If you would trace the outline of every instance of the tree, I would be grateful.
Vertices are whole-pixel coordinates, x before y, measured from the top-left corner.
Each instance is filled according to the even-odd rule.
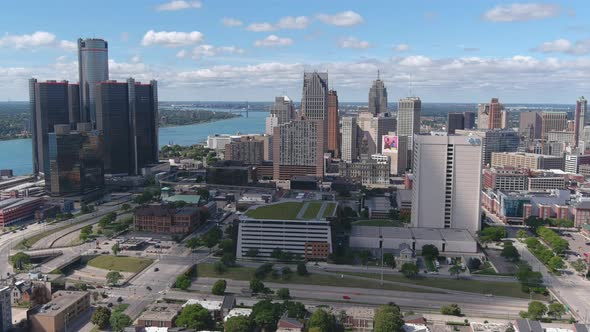
[[[451,276],[456,276],[454,277],[458,278],[460,273],[461,273],[461,266],[456,264],[449,268],[449,272]]]
[[[100,329],[105,329],[108,325],[110,320],[111,314],[111,310],[105,307],[99,306],[93,313],[90,321]]]
[[[524,239],[528,237],[529,235],[527,231],[523,229],[520,229],[522,230],[517,231],[516,236],[519,239]]]
[[[198,238],[194,237],[187,240],[186,245],[186,247],[192,250],[194,250],[200,246],[201,245],[201,241]]]
[[[276,291],[276,293],[277,297],[282,300],[288,300],[291,298],[290,293],[288,288],[281,288]]]
[[[307,268],[305,263],[303,262],[299,262],[297,265],[297,274],[301,276],[304,276],[308,274]]]
[[[36,305],[40,305],[48,303],[51,299],[51,294],[50,290],[46,287],[42,285],[37,285],[33,287],[30,298],[31,307],[35,307]]]
[[[586,262],[582,259],[579,259],[569,264],[579,273],[583,274],[584,270],[585,272],[587,268],[587,266]]]
[[[249,284],[249,286],[250,290],[254,293],[258,293],[263,292],[266,287],[265,286],[260,280],[256,279],[252,279]]]
[[[116,311],[111,314],[110,321],[111,328],[116,332],[122,332],[125,328],[126,327],[132,324],[132,321],[130,317],[126,315],[119,311]]]
[[[547,264],[550,269],[554,271],[563,268],[564,264],[563,260],[558,256],[553,256],[548,262]]]
[[[300,302],[286,301],[283,303],[283,307],[286,312],[288,317],[296,318],[299,319],[303,319],[307,315],[307,311],[304,305]]]
[[[180,289],[185,290],[189,288],[191,284],[191,280],[190,277],[185,274],[181,274],[183,275],[178,276],[176,280],[174,285],[175,287]]]
[[[217,280],[214,284],[212,288],[212,294],[217,295],[224,295],[227,286],[227,282],[224,280]]]
[[[367,265],[368,262],[371,257],[371,252],[367,250],[361,250],[358,255],[362,265]]]
[[[322,332],[330,332],[335,331],[335,327],[336,323],[335,317],[322,309],[317,309],[311,316],[309,320],[309,325],[308,323],[310,329],[315,328]]]
[[[29,265],[31,261],[31,257],[27,254],[23,252],[19,252],[14,255],[10,257],[10,260],[14,269],[19,270],[20,270],[24,269],[25,265]]]
[[[499,241],[502,239],[507,237],[507,232],[506,228],[499,226],[495,226],[497,227],[487,227],[482,230],[479,234],[479,238],[482,243],[486,243],[490,242]]]
[[[502,248],[501,256],[504,257],[510,261],[514,262],[519,260],[520,256],[517,249],[511,244],[505,244],[503,250]]]
[[[394,332],[403,331],[402,327],[404,324],[403,318],[400,309],[397,305],[383,305],[378,308],[375,312],[374,319],[374,332]]]
[[[207,309],[198,304],[191,304],[184,307],[179,315],[176,320],[176,325],[179,326],[192,329],[201,330],[209,329],[214,327],[214,322],[212,318]]]
[[[256,257],[258,254],[258,249],[256,248],[252,248],[248,249],[248,250],[246,254],[246,256],[251,257]]]
[[[556,302],[554,303],[549,304],[548,309],[548,314],[558,319],[561,319],[561,317],[566,311],[564,305]]]
[[[212,248],[216,245],[217,245],[223,234],[220,228],[219,227],[215,227],[211,229],[203,236],[203,242],[207,248],[211,251]]]
[[[538,301],[531,301],[528,306],[527,317],[530,319],[534,320],[538,320],[544,316],[546,314],[548,310],[546,306],[542,303]]]
[[[391,253],[384,253],[383,255],[383,259],[384,265],[389,267],[394,268],[396,267],[395,256]]]
[[[121,208],[123,211],[127,211],[131,208],[130,204],[126,203],[122,204]]]
[[[422,248],[422,255],[425,259],[430,260],[437,259],[439,255],[439,251],[437,247],[435,245],[429,244],[428,245],[424,245]]]
[[[118,243],[115,243],[112,247],[112,251],[115,256],[119,255],[118,254],[121,250],[121,249]]]
[[[272,331],[276,330],[276,325],[279,319],[283,313],[283,306],[278,303],[273,303],[269,300],[264,300],[255,304],[252,308],[252,312],[250,316],[253,323],[257,327],[265,330],[266,331]]]
[[[245,316],[235,316],[227,319],[227,320],[224,324],[224,331],[227,332],[248,332],[252,331],[252,325],[250,320],[249,317]]]
[[[418,274],[419,270],[416,264],[410,263],[404,263],[401,268],[401,272],[404,276],[408,278],[412,278],[416,276]]]
[[[440,310],[441,314],[448,315],[460,316],[461,315],[461,311],[460,307],[456,304],[453,303],[453,304],[446,305],[441,307]]]
[[[121,273],[117,271],[111,271],[107,273],[106,278],[107,284],[114,285],[116,285],[119,281],[119,280],[123,279],[123,277]]]
[[[224,239],[219,243],[219,247],[223,250],[224,253],[233,253],[234,251],[234,241],[231,239]]]

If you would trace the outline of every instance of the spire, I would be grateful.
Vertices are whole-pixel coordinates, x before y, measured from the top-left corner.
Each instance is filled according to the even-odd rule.
[[[377,80],[380,80],[380,71],[378,68],[378,73]]]

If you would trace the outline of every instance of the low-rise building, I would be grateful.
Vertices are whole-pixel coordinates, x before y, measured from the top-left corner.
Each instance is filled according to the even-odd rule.
[[[389,219],[389,213],[391,209],[391,202],[389,197],[373,197],[365,199],[365,207],[367,208],[368,212],[369,219]]]
[[[152,327],[163,327],[170,328],[175,326],[174,321],[177,316],[180,312],[183,306],[173,303],[154,303],[146,308],[141,314],[137,320],[137,327],[143,327],[141,328]]]
[[[187,206],[180,208],[175,208],[167,204],[151,204],[137,209],[134,216],[134,230],[140,231],[169,234],[185,234],[191,232],[198,225],[200,213],[198,207]]]
[[[510,192],[497,190],[497,191],[488,190],[481,193],[482,207],[489,213],[493,214],[506,223],[515,224],[523,224],[526,219],[532,216],[536,216],[544,219],[553,218],[571,220],[570,205],[569,206],[571,196],[569,190],[551,190],[536,192],[531,192],[527,191],[521,192]]]
[[[197,304],[208,310],[214,319],[219,320],[223,318],[222,310],[223,304],[223,297],[212,297],[213,299],[209,298],[197,299],[191,299],[187,300],[187,302],[182,305],[183,308],[188,305],[193,305]]]
[[[341,161],[339,165],[339,171],[341,176],[345,178],[356,182],[368,187],[387,187],[389,183],[390,161],[388,156],[380,155],[372,155],[370,159],[363,159],[357,162],[349,162]]]
[[[32,332],[61,332],[67,329],[69,324],[90,308],[90,295],[88,292],[70,291],[58,291],[52,296],[52,300],[48,303],[39,307],[34,313],[29,316],[29,319]]]
[[[304,324],[300,321],[294,318],[292,318],[284,316],[279,320],[277,324],[277,328],[276,332],[302,332],[304,327]]]
[[[375,308],[355,306],[351,307],[335,308],[331,311],[336,317],[340,316],[344,318],[342,322],[344,329],[351,330],[361,332],[368,332],[373,331],[373,323],[375,311]]]
[[[245,214],[240,217],[237,248],[237,258],[247,257],[250,251],[255,251],[259,257],[269,257],[274,250],[278,248],[284,251],[310,259],[325,259],[332,251],[330,222],[326,219],[335,216],[337,206],[337,202],[321,201],[294,201],[287,201],[250,208]]]
[[[557,169],[564,170],[565,164],[565,160],[563,156],[555,156],[539,154],[518,152],[492,152],[491,157],[491,167],[505,167],[507,166],[517,168],[540,169]]]
[[[403,214],[409,215],[411,214],[412,202],[412,190],[410,189],[398,189],[397,193],[396,194],[396,199],[397,207],[400,211],[400,215]]]
[[[526,319],[516,319],[513,324],[513,325],[515,332],[544,332],[544,329],[542,327],[540,322],[538,321]]]
[[[21,198],[11,198],[0,201],[0,229],[19,221],[33,217],[35,212],[43,203],[43,199],[38,197],[25,197]]]

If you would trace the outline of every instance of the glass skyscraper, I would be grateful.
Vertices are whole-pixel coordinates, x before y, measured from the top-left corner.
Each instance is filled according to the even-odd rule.
[[[78,55],[79,73],[80,95],[81,109],[80,120],[83,122],[89,122],[96,123],[96,112],[95,89],[96,83],[109,80],[108,61],[108,44],[104,39],[78,39]]]

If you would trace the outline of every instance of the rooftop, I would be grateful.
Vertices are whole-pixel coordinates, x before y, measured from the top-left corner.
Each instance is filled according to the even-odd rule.
[[[351,237],[363,237],[378,238],[381,234],[384,238],[393,239],[411,239],[437,241],[466,241],[471,242],[476,241],[467,230],[453,229],[421,228],[391,227],[359,226],[353,225],[351,231]]]
[[[178,195],[173,195],[165,198],[162,200],[169,202],[183,201],[189,204],[198,204],[201,198],[199,195],[190,195],[180,194]]]
[[[239,316],[250,316],[252,309],[248,308],[233,308],[235,309],[231,309],[224,319],[224,321],[227,321],[228,318]]]
[[[37,315],[50,316],[56,316],[63,311],[78,301],[82,299],[86,296],[90,296],[88,292],[74,291],[58,291],[53,295],[53,299],[48,303],[42,306],[37,313]]]
[[[217,311],[221,310],[223,302],[222,300],[212,300],[202,299],[204,300],[198,299],[189,299],[186,303],[181,306],[184,307],[188,305],[191,305],[198,304],[209,311]]]
[[[253,207],[248,210],[245,215],[250,218],[255,219],[289,220],[322,220],[335,214],[336,202],[320,201],[287,201],[277,203]]]
[[[178,314],[181,311],[182,307],[181,305],[172,303],[156,303],[151,305],[140,315],[139,320],[165,321],[172,321]]]

